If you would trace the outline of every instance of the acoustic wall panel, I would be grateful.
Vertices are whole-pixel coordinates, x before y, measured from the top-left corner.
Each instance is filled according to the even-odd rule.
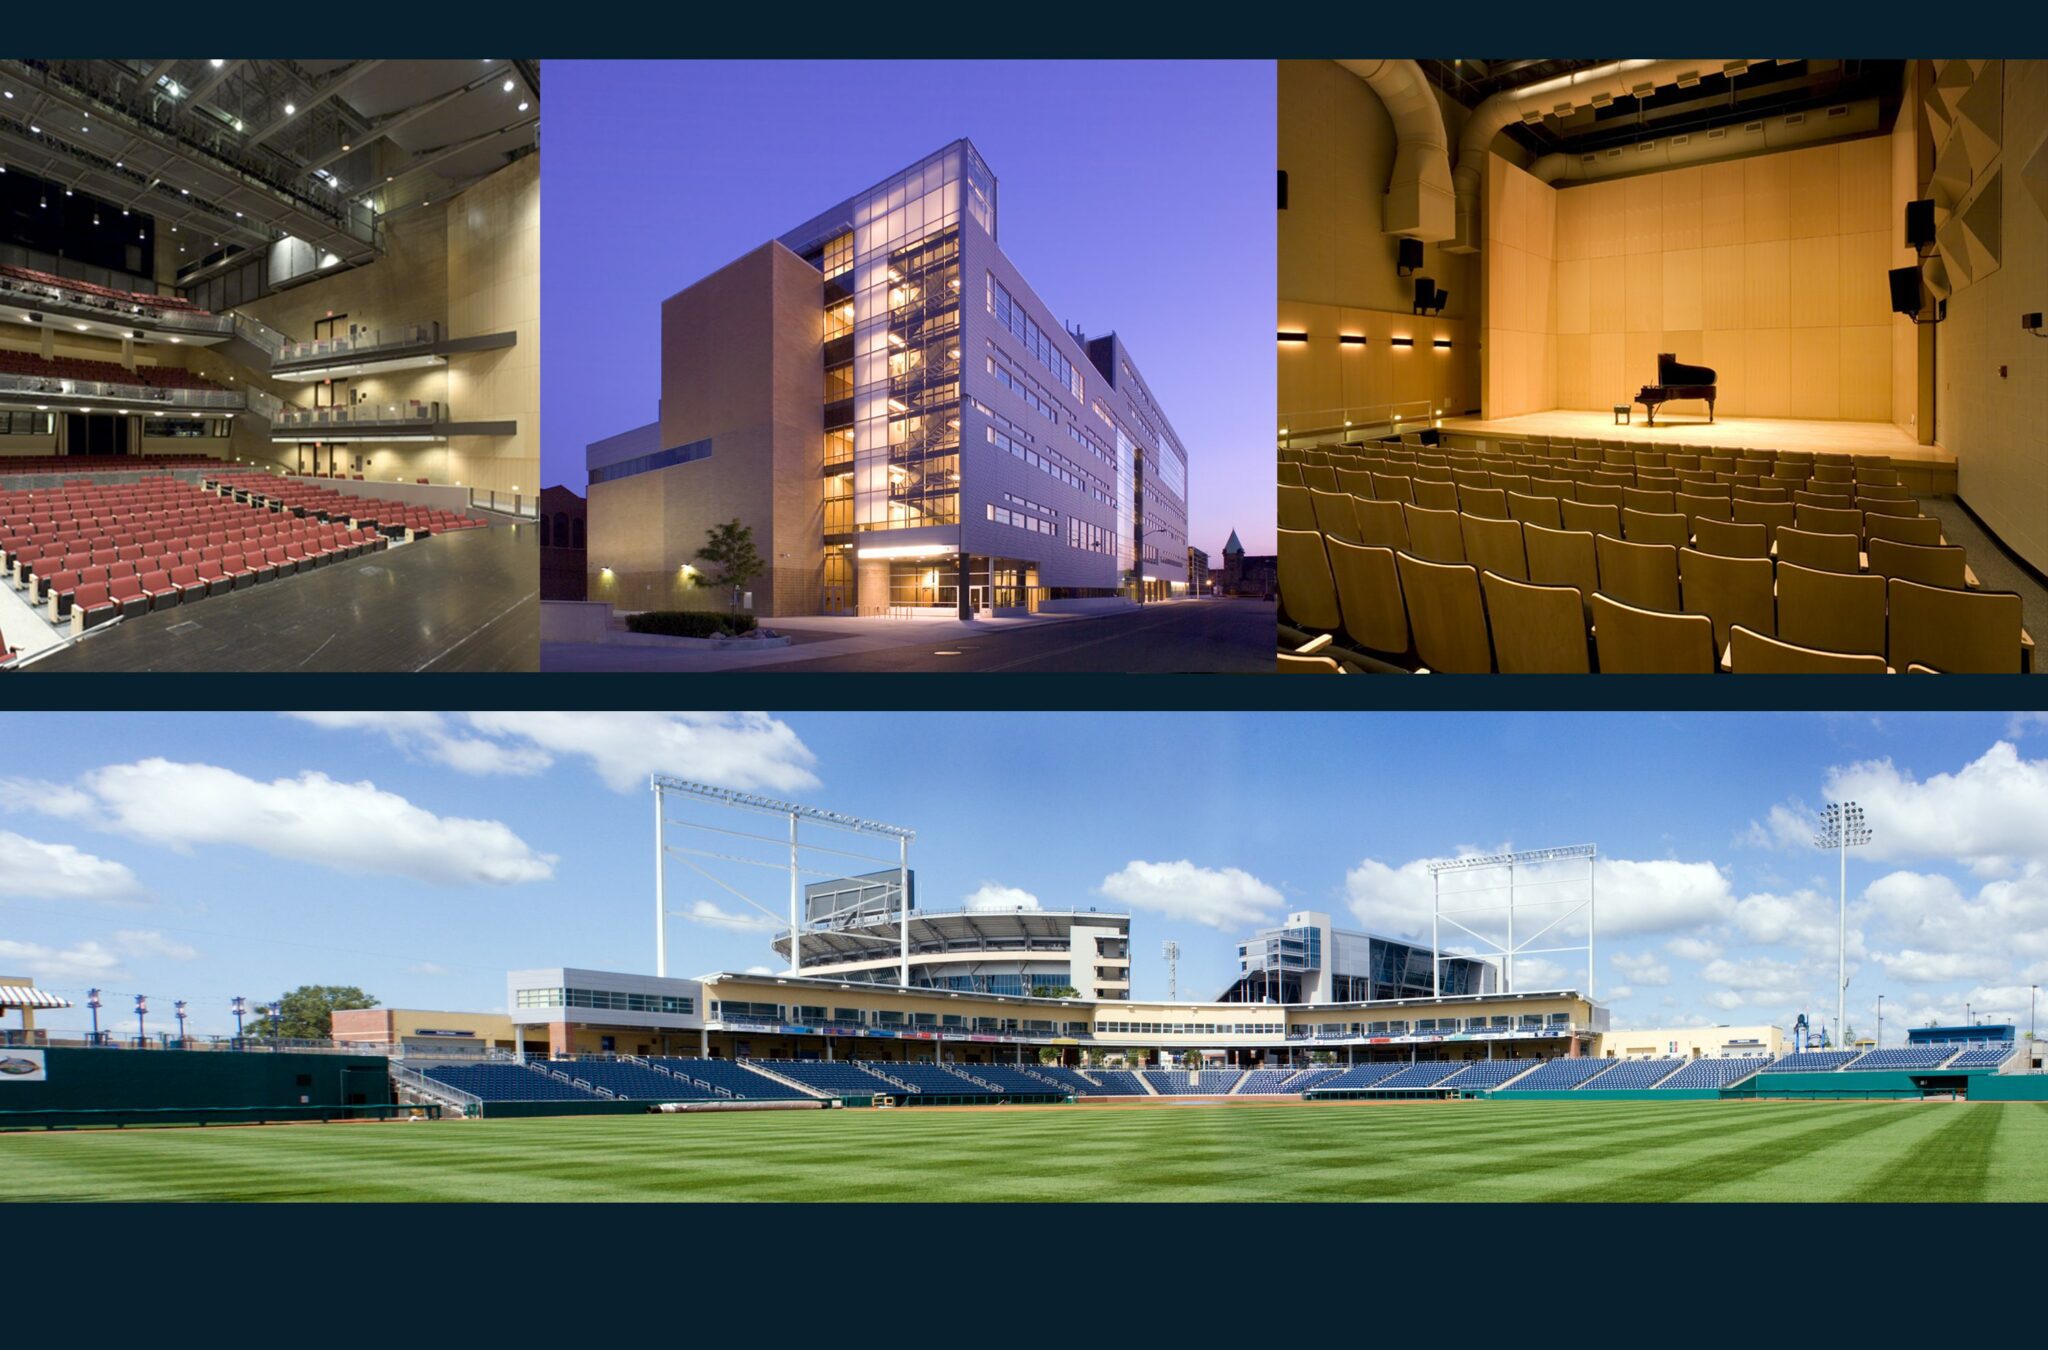
[[[1703,327],[1702,251],[1696,247],[1665,251],[1661,256],[1663,268],[1663,323],[1668,329],[1697,330]]]

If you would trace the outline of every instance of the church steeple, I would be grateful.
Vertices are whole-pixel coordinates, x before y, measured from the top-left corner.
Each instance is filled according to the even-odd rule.
[[[1245,552],[1233,527],[1227,542],[1221,552],[1227,557],[1234,554],[1242,556]]]

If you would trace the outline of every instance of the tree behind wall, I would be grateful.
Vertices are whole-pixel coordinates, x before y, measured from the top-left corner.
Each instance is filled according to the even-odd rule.
[[[726,587],[730,612],[737,613],[740,590],[749,582],[762,574],[767,569],[755,546],[751,528],[735,519],[707,530],[707,542],[694,556],[711,569],[708,575],[697,578],[697,584]]]
[[[328,986],[306,985],[288,993],[274,1003],[262,1005],[260,1019],[249,1031],[257,1037],[272,1035],[271,1010],[275,1007],[280,1013],[275,1034],[286,1039],[329,1039],[332,1033],[332,1016],[335,1011],[366,1009],[379,1006],[379,1001],[356,986]]]

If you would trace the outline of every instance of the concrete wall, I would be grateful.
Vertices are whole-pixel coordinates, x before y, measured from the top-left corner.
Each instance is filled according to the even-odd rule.
[[[1950,300],[1947,321],[1937,329],[1938,438],[1958,458],[1960,496],[2009,547],[2037,569],[2048,570],[2048,373],[2048,340],[2027,335],[2019,326],[2020,314],[2048,310],[2048,61],[2004,62],[2003,147],[1995,166],[2002,165],[2001,254],[1998,269],[1957,290]]]
[[[726,593],[690,585],[684,573],[714,525],[736,518],[752,528],[755,547],[772,572],[750,584],[756,615],[816,612],[822,571],[823,489],[821,480],[823,381],[821,350],[823,292],[819,272],[778,243],[762,246],[664,302],[661,444],[666,449],[709,438],[713,449],[707,458],[590,486],[588,501],[589,598],[625,609],[725,609]]]
[[[1891,421],[1893,336],[1886,277],[1899,229],[1892,210],[1891,143],[1878,137],[1561,188],[1557,195],[1557,406],[1605,410],[1655,379],[1658,352],[1717,369],[1721,414],[1762,417]]]

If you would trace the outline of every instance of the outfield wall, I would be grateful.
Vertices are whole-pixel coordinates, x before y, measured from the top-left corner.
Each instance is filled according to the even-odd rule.
[[[345,1117],[351,1108],[387,1107],[392,1103],[387,1062],[383,1057],[290,1052],[164,1051],[51,1047],[17,1056],[40,1055],[42,1072],[25,1076],[0,1075],[0,1126],[38,1126],[61,1117],[64,1124],[90,1123],[92,1113],[146,1113],[159,1123],[188,1123],[202,1120],[320,1118]]]
[[[1968,1085],[1967,1095],[1972,1100],[2005,1101],[2048,1101],[2048,1074],[1994,1074],[1972,1076]]]
[[[1717,1100],[1724,1095],[1719,1089],[1615,1089],[1601,1090],[1588,1088],[1567,1090],[1540,1090],[1497,1092],[1487,1094],[1492,1100],[1521,1101],[1571,1100],[1575,1101],[1598,1100],[1655,1101]]]
[[[1833,1072],[1760,1074],[1739,1086],[1729,1089],[1727,1096],[1743,1098],[1920,1098],[1925,1090],[1908,1072],[1851,1072]]]

